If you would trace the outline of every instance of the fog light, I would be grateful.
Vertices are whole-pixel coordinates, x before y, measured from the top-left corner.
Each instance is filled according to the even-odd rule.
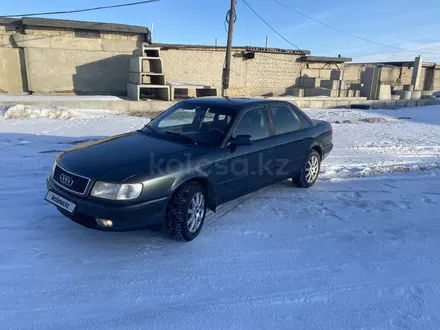
[[[111,220],[101,219],[97,218],[96,221],[99,226],[104,227],[113,227],[113,222]]]

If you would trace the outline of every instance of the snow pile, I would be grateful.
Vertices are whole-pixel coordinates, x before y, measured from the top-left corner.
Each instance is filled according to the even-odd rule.
[[[345,124],[353,124],[370,123],[374,124],[375,123],[386,123],[388,120],[384,118],[380,117],[371,117],[367,118],[364,118],[356,120],[346,119],[348,120],[338,121],[338,120],[333,122],[333,123],[340,124],[340,123]]]
[[[66,120],[72,118],[72,112],[68,108],[60,107],[42,107],[30,106],[17,104],[1,107],[0,108],[0,112],[1,118],[5,120],[10,119],[37,119],[41,118],[54,119]]]
[[[18,104],[13,104],[6,106],[0,106],[0,119],[54,119],[59,120],[100,118],[114,115],[119,113],[110,110],[96,109],[70,109],[66,107],[56,106],[34,106]]]
[[[424,164],[402,165],[380,166],[366,167],[361,170],[357,172],[352,173],[348,176],[355,177],[362,177],[371,175],[375,175],[387,173],[405,172],[422,171],[437,169],[440,165],[437,163],[432,163],[430,164]]]

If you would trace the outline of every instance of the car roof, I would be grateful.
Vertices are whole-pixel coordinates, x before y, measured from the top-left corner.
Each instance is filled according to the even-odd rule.
[[[243,98],[216,97],[201,97],[199,98],[194,98],[183,101],[186,102],[207,105],[234,108],[238,110],[251,106],[258,105],[264,105],[272,103],[286,102],[284,101],[263,99]]]

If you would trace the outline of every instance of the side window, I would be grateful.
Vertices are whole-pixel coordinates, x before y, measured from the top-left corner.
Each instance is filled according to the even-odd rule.
[[[203,119],[203,123],[209,122],[213,122],[214,120],[215,115],[209,108],[208,110],[205,114]]]
[[[300,126],[298,121],[296,117],[293,113],[288,106],[282,105],[277,106],[271,106],[270,109],[276,135],[287,133],[299,130]]]
[[[302,129],[303,128],[307,128],[312,127],[312,125],[305,115],[302,111],[296,108],[294,108],[294,110],[297,116],[300,121]]]
[[[233,137],[236,137],[238,135],[251,135],[254,140],[258,140],[266,138],[270,136],[269,121],[267,113],[264,107],[248,110],[240,120],[233,133]]]

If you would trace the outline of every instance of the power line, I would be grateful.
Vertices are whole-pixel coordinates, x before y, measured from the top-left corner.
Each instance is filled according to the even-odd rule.
[[[97,7],[84,9],[74,10],[65,11],[51,12],[33,13],[23,14],[19,14],[0,16],[1,17],[28,17],[33,16],[52,15],[65,14],[76,13],[92,11],[107,9],[115,8],[132,6],[150,3],[159,1],[161,0],[144,0],[146,1],[141,1],[123,4],[114,5]]]
[[[339,32],[350,36],[364,41],[379,45],[385,47],[391,48],[403,51],[412,52],[420,54],[425,54],[440,55],[439,53],[425,52],[418,51],[414,50],[406,49],[382,43],[369,39],[356,35],[325,23],[305,14],[277,0],[273,0],[273,1],[286,8],[294,12],[315,22],[322,25]]]
[[[299,50],[300,50],[300,48],[291,42],[274,28],[265,20],[248,4],[246,0],[242,0],[245,5],[262,21],[272,30],[279,36],[284,40],[295,48]]]

